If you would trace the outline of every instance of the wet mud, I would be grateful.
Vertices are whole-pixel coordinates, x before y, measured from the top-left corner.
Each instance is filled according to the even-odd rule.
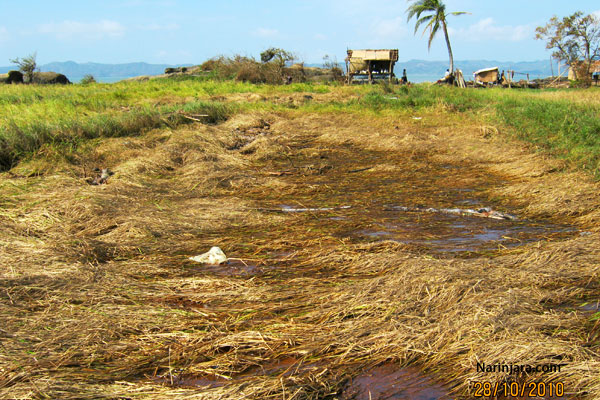
[[[447,389],[442,385],[436,382],[422,373],[417,368],[398,368],[392,364],[386,364],[372,369],[367,372],[352,379],[347,386],[340,398],[343,400],[371,400],[375,399],[382,400],[448,400],[452,399]]]
[[[261,193],[260,210],[289,214],[290,226],[304,225],[307,232],[331,236],[357,243],[389,240],[417,246],[436,254],[452,254],[486,252],[511,248],[539,241],[562,240],[578,234],[578,229],[561,221],[547,220],[531,220],[521,216],[519,208],[506,199],[492,197],[490,189],[505,184],[507,178],[495,175],[465,161],[439,164],[430,154],[420,154],[417,162],[408,163],[402,154],[371,151],[346,145],[324,149],[321,144],[306,142],[297,145],[299,154],[313,147],[315,151],[304,158],[300,155],[292,167],[287,159],[272,162],[268,169],[294,171],[280,178],[294,184],[297,189],[293,196]],[[482,218],[479,213],[454,213],[442,211],[461,210],[471,211],[487,208],[498,215],[506,215],[506,219]],[[322,173],[306,175],[305,171],[318,165]],[[433,209],[439,212],[428,212]]]
[[[227,262],[217,265],[203,264],[197,265],[193,265],[187,268],[186,268],[187,275],[203,275],[226,276],[248,276],[261,275],[268,266],[261,266],[235,259],[237,260],[228,260]]]
[[[346,232],[346,235],[369,241],[388,240],[423,246],[430,250],[437,252],[473,252],[485,250],[494,250],[518,246],[542,240],[555,240],[572,236],[576,229],[571,226],[539,221],[520,220],[516,221],[488,219],[469,216],[437,213],[433,214],[393,212],[381,213],[375,212],[372,227],[351,232]]]

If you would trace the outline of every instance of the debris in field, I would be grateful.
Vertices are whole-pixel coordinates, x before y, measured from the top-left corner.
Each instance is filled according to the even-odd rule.
[[[469,209],[451,208],[453,209],[444,208],[438,209],[434,208],[414,207],[395,206],[385,207],[385,211],[397,211],[420,212],[430,212],[445,213],[463,215],[468,215],[503,220],[517,220],[517,217],[509,214],[496,211],[488,207],[477,209]]]
[[[189,258],[190,260],[195,261],[201,263],[213,265],[219,265],[228,261],[228,259],[224,252],[218,247],[214,246],[207,252],[201,255]]]
[[[354,173],[366,171],[371,169],[375,167],[371,166],[369,167],[361,168],[348,171],[348,173]]]
[[[422,120],[422,117],[412,117],[413,120]]]
[[[95,168],[93,171],[100,174],[98,175],[94,178],[90,177],[86,178],[86,181],[91,185],[100,185],[106,183],[109,177],[115,174],[114,173],[114,172],[109,169],[108,168],[104,169]]]
[[[282,206],[281,208],[269,209],[259,209],[260,211],[279,212],[289,213],[312,212],[317,212],[332,211],[351,208],[351,206],[330,207],[316,208],[296,208],[289,206]]]

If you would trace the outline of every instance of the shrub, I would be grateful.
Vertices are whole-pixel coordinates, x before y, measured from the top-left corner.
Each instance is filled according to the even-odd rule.
[[[22,59],[18,58],[18,57],[9,61],[19,66],[19,70],[25,75],[27,82],[32,83],[34,80],[34,74],[37,69],[37,64],[36,59],[37,55],[34,51],[34,53]]]
[[[89,74],[87,74],[81,79],[80,83],[85,85],[88,84],[96,83],[97,82],[93,75]]]

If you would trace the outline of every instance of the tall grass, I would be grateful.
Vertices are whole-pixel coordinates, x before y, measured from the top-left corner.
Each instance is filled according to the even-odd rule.
[[[507,133],[519,139],[533,144],[544,151],[567,160],[600,178],[600,90],[593,89],[579,90],[530,91],[501,89],[485,90],[467,90],[449,87],[418,85],[410,87],[400,87],[391,92],[382,88],[373,88],[363,89],[362,96],[345,104],[348,110],[379,112],[390,111],[398,112],[420,110],[430,108],[477,118],[483,122],[501,125]]]
[[[233,111],[233,107],[221,103],[208,101],[197,101],[181,104],[174,104],[157,107],[142,105],[131,107],[119,106],[119,101],[104,107],[97,107],[94,101],[86,107],[74,104],[68,100],[61,102],[54,99],[24,108],[14,106],[6,108],[0,120],[0,169],[11,169],[17,162],[46,144],[69,144],[76,147],[82,141],[95,138],[139,135],[148,129],[156,128],[165,125],[171,127],[193,122],[186,114],[202,114],[201,121],[208,123],[216,123],[226,120]]]
[[[461,114],[504,126],[504,131],[555,155],[565,158],[599,176],[600,156],[600,90],[592,89],[580,90],[528,91],[494,89],[490,90],[469,90],[431,85],[339,87],[312,83],[296,83],[289,85],[254,84],[232,80],[215,80],[207,76],[159,79],[142,82],[132,81],[118,83],[60,86],[0,85],[0,168],[5,170],[47,143],[70,143],[76,145],[79,141],[92,138],[141,134],[145,129],[183,124],[193,121],[180,114],[208,114],[204,119],[207,123],[216,123],[225,119],[236,110],[277,110],[291,107],[308,112],[410,113],[416,110]],[[215,96],[242,93],[255,93],[267,95],[302,93],[332,93],[336,95],[326,102],[307,101],[301,104],[262,102],[227,105],[210,100]]]
[[[580,104],[565,100],[549,100],[538,98],[523,98],[513,97],[504,99],[496,105],[496,119],[510,127],[513,134],[520,139],[528,141],[561,157],[574,162],[581,167],[590,171],[600,178],[600,106],[592,104]]]

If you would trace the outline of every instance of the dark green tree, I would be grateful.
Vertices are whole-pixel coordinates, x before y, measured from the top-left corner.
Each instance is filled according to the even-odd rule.
[[[416,20],[414,33],[416,33],[421,25],[425,25],[423,34],[429,30],[428,49],[429,49],[434,38],[441,29],[444,34],[449,55],[450,65],[449,69],[452,74],[454,71],[454,66],[453,55],[448,33],[446,18],[449,15],[459,16],[457,15],[468,14],[465,12],[454,12],[446,13],[446,5],[440,0],[407,0],[411,3],[407,9],[408,16],[407,21],[410,21],[414,16]]]

